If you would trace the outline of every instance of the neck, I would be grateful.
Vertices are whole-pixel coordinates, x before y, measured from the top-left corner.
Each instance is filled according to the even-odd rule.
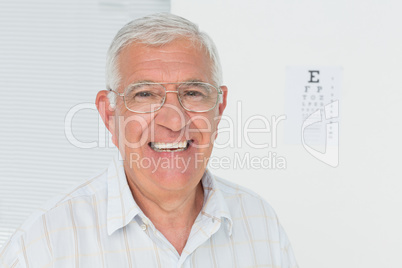
[[[201,181],[197,184],[195,188],[190,191],[182,191],[178,192],[166,191],[162,191],[156,195],[150,195],[141,191],[141,190],[129,181],[129,185],[135,201],[147,217],[151,220],[154,225],[168,240],[176,249],[180,255],[184,248],[194,222],[202,208],[204,199],[204,193]]]
[[[134,187],[130,187],[134,198],[137,203],[146,216],[156,225],[159,224],[165,226],[169,225],[180,226],[188,222],[193,223],[198,214],[201,210],[204,196],[202,184],[200,181],[194,190],[188,193],[167,193],[164,195],[158,195],[156,199],[151,196],[147,196],[136,188]]]

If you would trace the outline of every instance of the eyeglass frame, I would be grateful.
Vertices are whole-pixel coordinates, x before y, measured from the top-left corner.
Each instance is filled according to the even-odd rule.
[[[166,99],[167,93],[177,93],[177,97],[182,108],[190,112],[200,113],[207,112],[212,110],[216,107],[219,102],[220,96],[218,96],[224,94],[221,88],[222,87],[217,87],[211,84],[205,82],[195,81],[189,81],[185,82],[170,82],[172,83],[167,82],[163,83],[151,82],[145,82],[133,83],[128,86],[146,84],[157,85],[161,85],[165,90],[165,95],[161,104],[158,109],[151,111],[144,112],[136,111],[133,110],[128,107],[125,98],[125,91],[126,91],[128,87],[124,90],[124,93],[121,93],[115,90],[109,88],[108,91],[113,92],[119,96],[122,97],[126,108],[130,111],[135,113],[139,113],[143,114],[155,112],[161,109],[165,103]],[[207,110],[197,111],[192,110],[185,107],[184,106],[178,94],[179,94],[179,90],[173,91],[168,91],[164,85],[174,84],[179,85],[177,88],[179,88],[182,84],[186,84],[187,83],[198,83],[206,85],[211,86],[217,90],[218,94],[217,100],[216,101],[214,105],[214,106]]]

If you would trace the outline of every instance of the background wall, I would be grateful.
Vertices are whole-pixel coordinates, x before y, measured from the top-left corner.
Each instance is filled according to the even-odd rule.
[[[291,240],[300,267],[318,268],[353,267],[400,267],[402,263],[399,257],[402,246],[402,215],[400,211],[402,202],[399,163],[401,128],[398,117],[401,113],[400,79],[402,72],[402,37],[400,33],[402,3],[395,0],[381,1],[340,1],[292,0],[281,1],[171,0],[171,12],[185,17],[199,24],[215,41],[219,49],[224,72],[224,80],[229,89],[229,104],[225,113],[228,118],[232,118],[236,129],[241,129],[247,119],[256,114],[269,118],[286,114],[285,75],[286,66],[295,65],[343,66],[342,92],[340,102],[340,165],[335,169],[319,161],[306,152],[302,145],[288,145],[284,139],[284,123],[278,123],[277,148],[254,149],[247,145],[242,135],[235,134],[235,146],[213,150],[216,158],[250,155],[261,157],[272,151],[286,159],[286,169],[220,168],[212,169],[214,173],[252,189],[268,200],[275,209]],[[104,88],[103,69],[106,50],[115,32],[144,5],[135,6],[133,1],[39,1],[35,3],[20,1],[0,1],[0,88],[1,92],[0,125],[0,241],[4,241],[10,234],[34,208],[54,194],[81,180],[89,177],[108,164],[114,148],[79,149],[68,141],[64,132],[64,122],[69,110],[80,102],[93,103],[97,91]],[[89,108],[80,112],[74,120],[73,131],[82,142],[96,141],[107,144],[107,136],[98,133],[97,113]],[[272,135],[263,133],[251,136],[256,143],[271,141]],[[217,143],[222,144],[229,138],[227,133],[220,133]],[[162,8],[166,1],[156,1],[154,9]],[[239,113],[243,121],[240,125]]]
[[[202,1],[172,0],[172,12],[196,22],[216,40],[223,66],[225,83],[229,88],[229,104],[225,114],[236,119],[238,100],[242,103],[243,119],[255,114],[263,115],[268,118],[285,114],[285,67],[294,65],[343,66],[343,84],[340,102],[340,134],[339,167],[333,168],[319,161],[306,152],[302,145],[287,145],[284,139],[284,124],[279,123],[277,148],[253,149],[245,145],[214,151],[216,155],[250,154],[261,156],[270,151],[287,158],[286,170],[241,169],[215,170],[217,174],[251,188],[266,198],[274,207],[291,240],[300,266],[312,268],[365,267],[401,267],[402,261],[398,256],[402,248],[401,214],[402,188],[400,167],[401,125],[398,118],[402,114],[401,101],[402,51],[401,18],[400,13],[402,6],[400,1],[348,1],[286,0],[216,1],[208,0]],[[272,137],[262,135],[253,137],[261,142]]]

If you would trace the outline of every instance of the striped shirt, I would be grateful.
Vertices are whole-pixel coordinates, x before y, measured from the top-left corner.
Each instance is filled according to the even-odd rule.
[[[127,182],[122,162],[115,158],[107,170],[76,188],[65,196],[49,202],[40,211],[36,212],[19,228],[5,245],[0,254],[0,267],[14,268],[21,267],[113,267],[209,267],[273,267],[293,268],[297,266],[289,241],[272,208],[256,194],[249,190],[214,176],[207,170],[202,179],[205,197],[203,207],[195,221],[184,249],[180,255],[167,239],[154,226],[141,210],[134,200]]]

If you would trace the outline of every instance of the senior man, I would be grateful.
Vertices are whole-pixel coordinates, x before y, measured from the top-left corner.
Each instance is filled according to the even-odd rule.
[[[221,69],[217,52],[212,40],[192,22],[172,14],[157,14],[135,20],[126,25],[118,32],[108,52],[107,69],[107,89],[98,93],[96,102],[100,115],[112,135],[114,144],[118,147],[120,154],[103,173],[77,187],[66,196],[47,204],[46,208],[30,217],[6,244],[0,256],[0,267],[297,267],[290,244],[271,207],[255,193],[212,175],[206,168],[216,136],[220,117],[225,109],[227,98],[227,88],[222,86]]]

